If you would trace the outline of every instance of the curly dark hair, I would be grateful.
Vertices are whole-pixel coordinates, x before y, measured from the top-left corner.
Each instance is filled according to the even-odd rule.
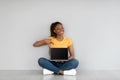
[[[57,36],[58,35],[54,32],[55,28],[58,24],[62,25],[62,23],[60,22],[55,22],[51,24],[50,29],[51,36],[56,38]]]

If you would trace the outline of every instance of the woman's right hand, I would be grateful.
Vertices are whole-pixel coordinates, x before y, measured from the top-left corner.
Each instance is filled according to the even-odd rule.
[[[43,41],[47,44],[53,44],[54,46],[54,44],[51,39],[46,39]]]

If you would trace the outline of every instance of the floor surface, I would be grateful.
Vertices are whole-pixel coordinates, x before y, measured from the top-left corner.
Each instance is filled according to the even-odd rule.
[[[36,70],[0,70],[0,80],[120,80],[120,70],[105,70],[89,71],[77,71],[77,75],[75,76],[59,75],[44,75],[43,76],[42,71]]]

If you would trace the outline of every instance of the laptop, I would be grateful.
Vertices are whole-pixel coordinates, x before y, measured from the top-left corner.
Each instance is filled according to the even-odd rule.
[[[68,59],[68,48],[50,48],[50,60],[53,61],[67,61]]]

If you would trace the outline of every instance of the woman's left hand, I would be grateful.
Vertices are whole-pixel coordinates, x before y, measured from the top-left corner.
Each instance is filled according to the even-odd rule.
[[[74,58],[75,57],[69,56],[68,59],[69,60]]]

